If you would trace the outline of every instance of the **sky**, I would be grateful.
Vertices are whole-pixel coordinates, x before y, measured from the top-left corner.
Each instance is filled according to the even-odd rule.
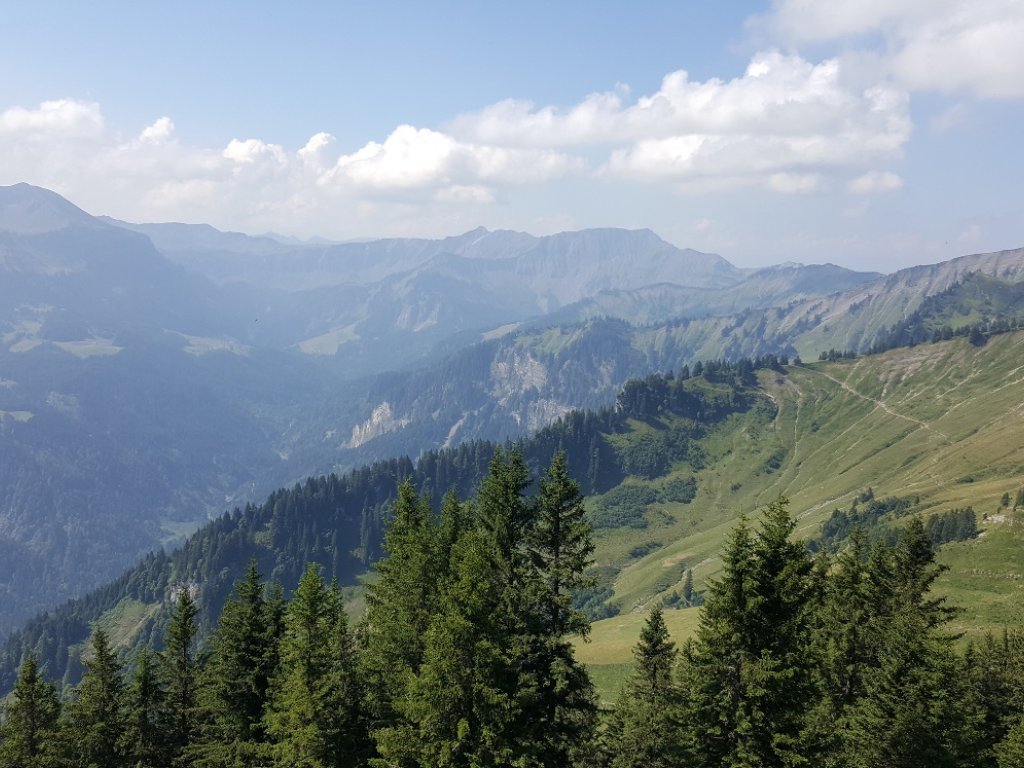
[[[3,3],[0,45],[0,184],[26,182],[53,189],[90,212],[132,221],[183,221],[254,234],[273,232],[305,238],[442,237],[481,226],[542,234],[593,227],[649,228],[676,245],[714,252],[745,268],[792,260],[882,271],[979,252],[1024,246],[1024,0],[814,0],[622,2],[291,2],[57,2]]]

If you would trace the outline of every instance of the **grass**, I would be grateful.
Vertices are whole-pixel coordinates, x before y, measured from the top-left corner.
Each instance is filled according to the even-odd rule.
[[[624,678],[647,609],[681,583],[684,567],[693,569],[697,590],[720,572],[719,551],[740,514],[752,515],[779,495],[786,495],[798,520],[797,536],[811,538],[835,507],[848,507],[854,496],[871,486],[878,497],[893,495],[920,499],[916,509],[921,515],[973,505],[984,533],[976,540],[946,545],[938,554],[946,568],[935,589],[961,611],[953,626],[968,637],[1024,623],[1024,510],[995,517],[1004,491],[1014,497],[1024,480],[1024,332],[992,337],[984,348],[972,347],[964,338],[851,360],[789,368],[785,374],[761,372],[761,388],[776,408],[755,410],[732,417],[702,442],[708,455],[707,467],[697,472],[698,495],[690,505],[651,505],[647,529],[604,531],[597,537],[596,564],[619,567],[612,600],[624,614],[595,624],[592,643],[579,645],[579,657],[591,667],[603,696],[612,695]],[[665,612],[674,619],[673,636],[680,642],[696,628],[696,610]],[[630,549],[655,542],[662,544],[640,559],[629,558]],[[781,457],[775,470],[769,467],[772,457]]]
[[[161,607],[160,603],[149,604],[130,598],[124,598],[111,609],[104,613],[95,623],[94,627],[105,631],[113,648],[126,647],[132,642],[147,620],[157,614]]]
[[[308,355],[334,355],[341,346],[360,338],[356,329],[356,323],[346,326],[335,328],[323,334],[303,341],[298,344],[300,351]]]
[[[576,643],[576,657],[587,666],[602,703],[613,703],[632,670],[632,651],[648,615],[645,611],[624,614],[593,623],[590,639]],[[678,610],[670,609],[664,611],[664,617],[671,636],[678,644],[695,632],[699,619],[699,613],[696,608]]]

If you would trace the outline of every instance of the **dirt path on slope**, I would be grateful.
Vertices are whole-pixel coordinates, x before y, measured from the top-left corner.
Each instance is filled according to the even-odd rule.
[[[872,403],[878,408],[890,415],[910,422],[939,436],[948,444],[952,444],[952,440],[946,435],[925,422],[910,416],[895,411],[883,401],[865,395],[856,390],[846,382],[838,379],[824,372],[810,368],[804,369],[824,377],[838,385],[846,391],[862,399]]]

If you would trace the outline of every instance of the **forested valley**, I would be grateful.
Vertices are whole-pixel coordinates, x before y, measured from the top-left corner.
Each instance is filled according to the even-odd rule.
[[[154,552],[117,579],[85,596],[29,621],[0,647],[0,692],[10,691],[25,654],[35,653],[51,677],[69,686],[77,682],[83,670],[79,648],[87,641],[93,624],[112,608],[139,612],[124,621],[132,627],[131,645],[160,644],[167,628],[169,598],[178,584],[202,585],[204,597],[197,620],[203,633],[211,629],[235,582],[252,558],[264,574],[289,589],[295,587],[309,562],[319,563],[326,577],[349,586],[380,557],[385,523],[398,486],[406,479],[438,509],[450,488],[464,498],[472,494],[485,475],[497,445],[480,440],[422,454],[415,462],[407,458],[381,461],[341,475],[326,475],[271,493],[264,503],[234,509],[200,530],[180,550]],[[611,491],[628,475],[654,476],[665,470],[672,459],[689,456],[699,462],[699,438],[731,415],[745,411],[765,400],[754,391],[754,372],[760,368],[780,368],[780,359],[770,356],[736,363],[710,362],[676,372],[628,382],[618,397],[617,407],[592,411],[575,411],[515,446],[536,475],[549,464],[558,450],[565,450],[570,472],[589,494]],[[606,437],[627,431],[630,420],[655,420],[672,415],[681,425],[616,449]],[[590,511],[594,525],[614,526],[620,505]],[[597,610],[608,591],[587,589],[580,593]]]

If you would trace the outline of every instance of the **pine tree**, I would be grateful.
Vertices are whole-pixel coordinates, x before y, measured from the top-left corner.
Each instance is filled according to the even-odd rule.
[[[182,752],[192,741],[195,735],[197,720],[198,663],[195,654],[196,639],[198,628],[196,621],[198,610],[188,585],[181,585],[177,589],[165,640],[165,649],[162,654],[160,669],[166,694],[164,699],[168,746],[172,759],[177,761]]]
[[[396,705],[406,694],[407,685],[422,663],[424,636],[430,621],[440,567],[437,558],[435,535],[428,503],[416,493],[408,478],[399,488],[385,536],[384,547],[385,555],[376,565],[377,580],[368,585],[366,595],[367,606],[360,629],[363,648],[360,661],[368,695],[367,704],[375,732],[400,726]],[[448,524],[453,526],[458,524],[452,519]]]
[[[940,629],[951,613],[940,598],[929,597],[929,588],[942,570],[935,562],[932,547],[919,520],[915,519],[907,526],[895,551],[879,550],[869,561],[880,611],[876,619],[869,623],[872,658],[861,664],[862,694],[851,704],[839,735],[843,745],[842,764],[857,767],[884,765],[951,767],[963,764],[975,750],[984,715],[972,694],[952,646],[955,638]]]
[[[524,592],[528,599],[526,636],[520,647],[517,693],[522,714],[523,752],[531,755],[536,764],[550,766],[570,765],[583,748],[591,743],[596,720],[595,694],[586,671],[576,660],[570,637],[586,637],[590,629],[589,620],[572,606],[572,596],[578,590],[594,584],[585,574],[594,548],[579,486],[569,475],[564,452],[559,452],[541,481],[535,516],[526,527],[526,543],[532,569]]]
[[[426,635],[423,667],[413,680],[402,710],[410,726],[406,733],[394,733],[378,744],[384,765],[416,765],[443,768],[466,768],[489,765],[514,765],[515,750],[509,736],[514,702],[508,693],[515,688],[515,671],[506,650],[507,642],[499,615],[503,590],[495,563],[497,555],[488,536],[471,529],[458,540],[452,551],[452,578],[445,586],[438,611],[433,616]]]
[[[4,718],[0,726],[0,768],[56,768],[58,764],[53,748],[55,744],[60,707],[56,691],[53,684],[43,679],[39,671],[36,658],[30,654],[23,663],[13,691],[4,708]]]
[[[698,766],[736,765],[782,766],[800,762],[804,746],[800,737],[805,715],[813,694],[810,677],[809,630],[810,561],[804,544],[788,540],[795,525],[782,498],[768,506],[755,536],[743,519],[730,536],[723,557],[723,576],[711,586],[696,637],[684,650],[681,680],[685,699],[685,730]]]
[[[234,595],[226,602],[211,640],[211,653],[203,672],[200,692],[201,736],[188,752],[190,761],[197,766],[245,766],[262,752],[261,747],[266,741],[263,726],[264,707],[270,680],[275,672],[276,648],[279,638],[275,632],[273,613],[264,596],[265,588],[255,562],[250,562],[245,578],[236,584]]]
[[[281,643],[281,668],[272,685],[266,720],[268,732],[274,741],[273,752],[278,766],[301,768],[321,768],[364,765],[367,749],[367,738],[361,710],[362,692],[358,682],[354,649],[339,590],[325,585],[316,564],[311,564],[303,576],[287,609],[284,634]]]
[[[123,751],[126,722],[124,687],[120,675],[120,666],[103,630],[95,629],[91,645],[91,658],[86,661],[86,671],[70,702],[66,707],[60,735],[61,751],[72,764],[102,768],[117,768],[128,765],[128,760]]]
[[[1024,768],[1024,714],[1013,723],[1003,741],[999,743],[995,750],[998,768]]]
[[[673,673],[677,650],[669,635],[661,607],[656,607],[650,612],[642,630],[638,644],[634,649],[635,667],[620,696],[603,739],[606,765],[612,768],[668,768],[684,764],[685,757],[680,738],[679,707],[679,688],[675,685]]]
[[[125,728],[122,740],[122,749],[129,759],[129,765],[141,768],[161,768],[169,764],[167,734],[164,717],[164,691],[160,682],[157,662],[150,649],[144,647],[136,660],[133,678],[126,692]]]
[[[805,738],[811,751],[822,765],[831,765],[836,757],[848,710],[863,694],[863,674],[867,665],[874,663],[878,652],[878,644],[871,631],[884,604],[874,590],[868,567],[868,546],[863,530],[856,527],[850,534],[848,544],[831,564],[824,554],[817,560],[814,578],[820,597],[815,615],[812,647],[818,702],[810,714]]]

